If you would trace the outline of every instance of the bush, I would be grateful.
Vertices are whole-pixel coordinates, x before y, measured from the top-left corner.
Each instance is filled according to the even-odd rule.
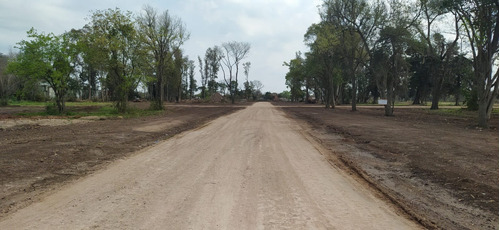
[[[8,98],[0,98],[0,106],[7,106],[8,104],[8,100],[9,102]]]
[[[46,114],[47,113],[49,115],[59,115],[59,113],[58,108],[56,104],[51,104],[53,103],[49,104],[45,107]]]
[[[466,100],[465,103],[467,106],[467,110],[472,111],[478,111],[479,109],[478,98],[477,91],[475,90],[470,90],[472,91],[467,91],[464,93],[465,99]]]

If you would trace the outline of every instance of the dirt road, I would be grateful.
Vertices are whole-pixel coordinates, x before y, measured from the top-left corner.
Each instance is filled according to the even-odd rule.
[[[332,167],[310,141],[300,134],[298,125],[268,103],[257,103],[248,108],[218,119],[202,128],[182,134],[144,150],[126,159],[117,161],[105,169],[64,187],[43,199],[3,219],[0,223],[0,229],[336,229],[415,229],[419,226],[399,215],[393,208],[377,198],[369,191],[338,169]]]

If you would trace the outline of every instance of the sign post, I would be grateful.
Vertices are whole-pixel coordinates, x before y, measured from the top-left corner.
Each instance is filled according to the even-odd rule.
[[[387,99],[378,99],[378,104],[381,105],[387,105]]]

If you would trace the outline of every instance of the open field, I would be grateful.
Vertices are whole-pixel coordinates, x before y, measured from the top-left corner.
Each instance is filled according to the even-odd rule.
[[[325,110],[322,106],[285,103],[277,105],[291,117],[302,122],[304,129],[331,151],[331,162],[337,165],[343,165],[349,170],[365,179],[373,186],[377,188],[426,226],[431,228],[458,229],[464,228],[475,229],[498,229],[498,177],[499,173],[498,119],[498,114],[491,118],[491,129],[479,129],[475,127],[475,114],[465,111],[459,111],[453,107],[438,111],[431,111],[426,107],[396,107],[394,117],[385,117],[382,106],[360,106],[357,112],[350,112],[350,106],[340,106],[333,110]]]
[[[184,134],[167,143],[163,141],[185,131],[197,128],[216,118],[244,109],[247,105],[168,104],[165,112],[140,117],[98,116],[100,110],[108,105],[70,105],[73,115],[68,117],[37,116],[45,107],[38,105],[0,107],[0,222],[22,210],[35,210],[46,201],[63,202],[54,195],[84,188],[79,183],[99,176],[104,182],[110,166],[120,178],[121,162],[131,160],[125,171],[135,170],[118,190],[113,190],[115,206],[120,205],[124,214],[152,212],[160,206],[128,207],[126,203],[115,203],[130,193],[136,193],[136,187],[126,183],[134,178],[145,177],[142,186],[158,183],[168,185],[169,194],[161,194],[162,190],[141,188],[164,198],[171,205],[191,208],[168,211],[183,215],[198,216],[188,222],[176,222],[171,226],[202,227],[219,225],[234,226],[241,221],[247,226],[288,227],[339,226],[354,224],[365,227],[372,221],[372,228],[390,226],[398,230],[399,222],[382,222],[378,213],[363,214],[367,219],[337,218],[357,211],[332,211],[338,202],[360,210],[366,205],[346,196],[346,191],[332,189],[341,185],[329,183],[355,179],[355,197],[374,193],[376,207],[388,202],[390,210],[396,209],[396,216],[407,216],[428,228],[459,229],[498,229],[498,115],[492,118],[490,130],[475,128],[475,114],[452,107],[433,112],[424,107],[406,106],[396,108],[394,117],[385,117],[381,106],[359,106],[357,112],[351,112],[349,106],[340,106],[333,110],[327,110],[317,105],[277,103],[274,108],[262,103],[258,106],[217,122],[219,126],[195,130],[192,135],[203,135],[202,145],[195,147],[190,145],[194,141],[182,140]],[[83,198],[76,206],[105,211],[109,209],[98,203],[84,200],[101,199],[105,194],[96,191],[94,186],[95,197]],[[230,216],[237,222],[220,223],[230,207],[244,212]],[[217,212],[202,212],[208,207],[199,205],[217,201]],[[147,108],[149,103],[130,103],[138,111]],[[144,197],[141,192],[139,197],[125,199],[144,199],[153,204],[156,197]],[[113,222],[105,222],[101,228],[126,226]],[[224,132],[232,126],[242,131],[234,135]],[[135,168],[132,158],[148,164]],[[322,161],[330,163],[334,170],[325,168]],[[316,150],[306,149],[304,139]],[[151,167],[161,171],[148,172]],[[181,197],[184,203],[180,204],[176,197]],[[330,218],[310,218],[325,215]],[[148,157],[164,159],[152,161]],[[228,197],[236,198],[226,203]],[[186,175],[186,181],[182,180],[181,175]],[[97,212],[104,216],[112,214]]]
[[[229,115],[221,117],[200,128],[186,132],[139,151],[131,156],[114,162],[107,167],[52,192],[43,199],[0,220],[0,229],[223,229],[395,229],[422,229],[421,226],[370,189],[327,161],[323,152],[318,151],[319,144],[304,135],[296,122],[286,117],[284,113],[267,102],[260,102]]]
[[[64,183],[91,173],[99,169],[113,161],[129,155],[136,151],[164,140],[184,131],[198,127],[213,119],[236,111],[244,107],[222,105],[216,106],[209,106],[199,105],[187,107],[181,107],[174,104],[168,104],[166,111],[160,114],[135,118],[121,118],[117,116],[110,117],[94,116],[77,118],[73,117],[41,116],[18,116],[17,113],[35,113],[44,111],[44,106],[22,106],[0,107],[0,173],[0,217],[20,208],[28,205],[39,199],[39,195],[56,188]],[[97,105],[71,106],[69,110],[85,110],[92,113],[98,111],[103,105]],[[150,103],[131,103],[136,109],[146,109]]]

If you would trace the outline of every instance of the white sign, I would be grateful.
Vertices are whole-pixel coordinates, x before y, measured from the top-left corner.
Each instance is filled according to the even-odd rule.
[[[381,105],[387,105],[387,99],[378,99],[378,104]]]

